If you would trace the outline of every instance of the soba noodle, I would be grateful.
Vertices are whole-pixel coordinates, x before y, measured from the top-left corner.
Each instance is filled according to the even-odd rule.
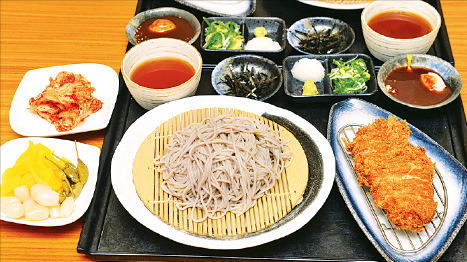
[[[255,205],[256,201],[272,188],[291,159],[292,155],[289,147],[270,127],[256,119],[245,117],[236,117],[223,115],[212,118],[206,118],[200,123],[194,123],[183,129],[174,132],[163,156],[154,162],[163,175],[162,190],[179,200],[175,202],[178,209],[192,208],[191,217],[194,222],[201,222],[207,218],[216,219],[223,217],[229,211],[237,215],[242,214]],[[203,217],[196,219],[193,214],[196,207],[203,210]]]

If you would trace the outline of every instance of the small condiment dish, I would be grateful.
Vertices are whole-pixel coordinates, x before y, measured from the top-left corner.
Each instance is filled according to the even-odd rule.
[[[168,38],[160,38],[145,41],[131,48],[126,54],[123,60],[121,68],[122,73],[125,83],[136,102],[145,109],[149,110],[163,103],[185,97],[194,95],[200,82],[203,61],[201,55],[195,47],[181,40]],[[180,59],[191,65],[195,71],[194,75],[186,82],[177,86],[161,89],[148,88],[140,85],[131,80],[131,75],[134,69],[146,61],[161,57],[170,57]]]
[[[370,96],[377,92],[378,87],[376,81],[376,76],[373,62],[370,56],[363,54],[334,54],[330,55],[299,55],[286,57],[283,61],[284,90],[286,95],[295,101],[299,102],[326,101],[330,101],[339,100],[351,97],[358,97],[362,98]],[[330,82],[329,74],[336,66],[333,62],[333,60],[338,60],[342,58],[344,62],[354,59],[360,59],[364,61],[367,67],[370,78],[366,83],[367,88],[362,94],[334,94]],[[325,70],[325,75],[323,80],[319,82],[315,82],[318,91],[318,95],[303,95],[303,88],[304,82],[294,78],[291,71],[295,63],[304,58],[315,59],[322,63]]]
[[[363,11],[361,15],[361,23],[365,42],[368,49],[374,57],[384,62],[395,56],[408,53],[413,54],[419,53],[422,54],[427,53],[437,36],[441,23],[441,17],[437,10],[432,6],[424,1],[416,0],[412,1],[376,1],[368,5]],[[408,12],[414,13],[426,19],[430,24],[433,30],[427,34],[420,37],[408,39],[398,39],[382,35],[373,30],[368,24],[368,21],[373,17],[378,14],[389,11]]]
[[[304,18],[295,22],[287,31],[287,39],[289,44],[296,50],[301,53],[314,55],[319,54],[338,54],[347,51],[353,44],[355,40],[355,34],[352,28],[345,22],[337,19],[326,17],[310,17],[308,18]],[[310,35],[317,36],[319,35],[320,41],[315,40],[307,42],[306,48],[302,48],[300,42],[310,37]],[[327,39],[332,41],[322,41]],[[330,42],[334,43],[336,44],[330,44]]]
[[[177,16],[186,20],[192,25],[194,32],[194,36],[187,42],[190,44],[194,43],[200,35],[201,30],[201,26],[197,18],[192,14],[186,11],[177,8],[169,7],[161,7],[163,8],[150,9],[137,14],[135,17],[130,20],[126,27],[126,35],[130,43],[134,45],[138,44],[135,38],[135,31],[140,24],[145,21],[152,18],[168,16]]]
[[[211,49],[205,48],[206,40],[205,32],[208,25],[203,19],[202,26],[201,49],[206,52],[235,54],[248,53],[261,54],[261,55],[269,53],[279,53],[285,50],[286,44],[285,30],[286,26],[285,21],[279,18],[271,17],[210,17],[205,19],[210,23],[216,21],[216,20],[225,23],[231,21],[235,22],[240,28],[240,32],[244,37],[243,47],[237,50],[231,49]],[[271,51],[269,50],[245,50],[244,48],[247,42],[255,37],[254,29],[258,27],[264,27],[268,33],[265,36],[280,44],[280,49]]]
[[[451,88],[452,94],[445,100],[437,104],[425,106],[426,105],[417,105],[404,102],[397,98],[388,91],[385,85],[385,81],[388,75],[395,69],[408,66],[408,60],[407,55],[401,55],[394,57],[383,64],[378,72],[377,81],[380,88],[385,95],[392,100],[408,107],[420,109],[431,109],[441,107],[450,103],[458,97],[461,91],[462,85],[461,77],[457,70],[448,62],[435,56],[424,54],[413,54],[411,63],[410,64],[411,67],[424,67],[432,70],[438,73]]]
[[[221,95],[227,95],[245,97],[260,101],[264,101],[274,95],[280,88],[282,84],[282,73],[278,66],[272,61],[261,56],[244,54],[246,55],[240,55],[227,58],[220,62],[215,68],[212,73],[211,78],[212,85],[216,92]],[[227,77],[232,77],[232,75],[237,73],[248,71],[254,74],[263,74],[267,76],[267,78],[275,78],[267,82],[266,88],[249,91],[239,90],[238,92],[225,83]]]

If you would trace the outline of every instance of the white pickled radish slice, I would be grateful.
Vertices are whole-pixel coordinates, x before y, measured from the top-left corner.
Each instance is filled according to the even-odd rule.
[[[62,203],[60,209],[60,217],[65,218],[70,216],[73,212],[75,208],[75,205],[73,197],[67,197]]]
[[[59,205],[59,197],[60,199],[59,193],[56,192],[51,189],[46,189],[38,191],[32,198],[38,203],[38,204],[49,207]]]
[[[24,214],[24,209],[23,205],[19,202],[9,203],[6,209],[6,213],[7,217],[16,219],[22,217]]]
[[[7,208],[9,204],[14,203],[21,203],[21,202],[17,197],[9,196],[4,196],[6,197],[1,197],[0,208],[1,208],[1,212],[6,213]]]
[[[47,219],[49,216],[49,208],[38,204],[36,204],[28,209],[25,214],[25,216],[26,220],[33,221],[39,221]]]
[[[24,210],[26,211],[33,206],[37,204],[32,198],[28,198],[30,199],[25,200],[23,203]]]
[[[30,198],[30,193],[29,189],[27,185],[23,185],[14,189],[14,193],[17,198],[22,202]]]
[[[51,190],[53,189],[49,186],[41,184],[36,184],[31,187],[30,194],[33,199],[35,199],[35,194],[40,191],[43,190],[47,189]]]
[[[55,206],[49,208],[50,217],[52,218],[56,218],[60,217],[60,205]]]

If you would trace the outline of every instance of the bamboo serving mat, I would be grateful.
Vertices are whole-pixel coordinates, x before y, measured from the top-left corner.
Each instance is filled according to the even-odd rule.
[[[304,151],[298,140],[288,130],[274,122],[255,114],[233,109],[219,108],[206,108],[185,112],[170,119],[156,128],[144,141],[138,149],[133,166],[133,179],[139,196],[147,208],[154,214],[167,223],[181,230],[200,235],[214,237],[227,237],[243,235],[261,230],[272,225],[287,215],[301,199],[306,187],[308,179],[308,162]],[[222,114],[249,117],[257,119],[270,126],[281,137],[287,141],[293,152],[293,158],[289,166],[285,169],[280,178],[272,188],[249,210],[240,216],[229,212],[221,218],[213,220],[209,218],[202,222],[194,222],[190,219],[192,208],[181,211],[176,208],[172,200],[168,201],[169,195],[161,189],[162,177],[162,172],[157,172],[154,167],[154,159],[163,153],[172,133],[186,127],[192,123],[198,123],[207,117],[213,117]],[[202,210],[197,208],[194,216],[202,217]]]

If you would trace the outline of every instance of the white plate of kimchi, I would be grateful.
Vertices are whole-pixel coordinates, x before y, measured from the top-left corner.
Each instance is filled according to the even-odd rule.
[[[25,74],[17,89],[12,102],[9,115],[10,125],[15,132],[24,136],[34,136],[47,137],[58,136],[104,129],[108,124],[115,105],[119,87],[118,75],[113,69],[105,65],[89,63],[84,63],[42,68],[29,71]],[[76,78],[69,80],[61,79],[60,84],[58,82],[60,72],[72,73]],[[30,99],[37,100],[34,104],[30,105]],[[38,110],[33,113],[32,107]],[[36,112],[40,110],[42,117]],[[66,83],[68,87],[64,88]]]

